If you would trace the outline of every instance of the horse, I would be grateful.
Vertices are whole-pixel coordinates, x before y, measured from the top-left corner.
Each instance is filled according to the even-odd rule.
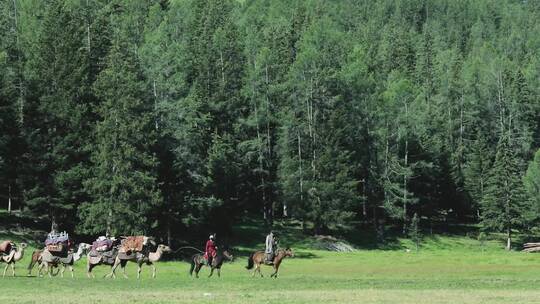
[[[265,263],[266,257],[266,253],[263,251],[258,251],[250,255],[248,262],[248,266],[245,268],[249,270],[255,268],[251,276],[254,277],[256,272],[258,272],[262,278],[263,276],[260,267],[263,264],[274,267],[274,273],[270,277],[277,278],[278,274],[279,268],[283,260],[287,257],[294,257],[294,252],[289,248],[284,249],[286,250],[281,249],[277,251],[272,263],[270,264]]]
[[[221,267],[225,260],[231,261],[235,258],[230,253],[227,247],[222,250],[218,249],[215,257],[213,258],[210,273],[208,277],[212,277],[214,270],[217,270],[218,277],[220,277]],[[199,253],[192,256],[191,261],[190,275],[192,276],[194,270],[195,272],[196,278],[199,278],[198,274],[202,267],[203,266],[208,266],[205,258],[204,257],[204,253]]]

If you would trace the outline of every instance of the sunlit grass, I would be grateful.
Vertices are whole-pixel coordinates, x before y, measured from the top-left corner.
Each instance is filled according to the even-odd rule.
[[[532,303],[540,301],[538,286],[540,282],[540,255],[504,251],[496,240],[487,242],[483,251],[476,239],[464,237],[441,236],[424,239],[420,252],[401,250],[362,250],[352,253],[335,253],[301,248],[296,250],[296,258],[285,260],[278,279],[269,279],[270,267],[263,269],[266,278],[253,278],[245,268],[247,258],[243,257],[223,266],[222,277],[207,278],[208,271],[203,269],[200,280],[188,276],[189,265],[185,262],[173,261],[158,263],[158,278],[150,279],[150,268],[144,268],[142,280],[135,279],[135,264],[128,264],[129,279],[103,279],[109,268],[102,266],[95,269],[96,279],[87,279],[84,271],[85,259],[78,263],[75,272],[75,279],[25,277],[30,254],[18,266],[17,272],[20,277],[14,278],[8,277],[0,280],[0,301],[14,303],[42,303],[46,299],[55,299],[55,303],[123,303],[127,302],[142,303],[196,302],[201,303],[341,303],[346,302],[383,303]],[[399,239],[403,248],[414,247],[408,241]]]

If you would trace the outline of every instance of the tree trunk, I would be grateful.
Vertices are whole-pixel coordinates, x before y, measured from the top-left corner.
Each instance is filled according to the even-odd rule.
[[[8,198],[8,205],[7,212],[10,213],[11,213],[12,204],[11,191],[11,185],[9,185]]]
[[[49,230],[57,232],[58,226],[57,227],[56,217],[53,215],[51,215],[51,229]]]
[[[171,223],[170,217],[167,222],[167,244],[170,248],[172,245],[172,239],[171,226],[170,221]]]
[[[298,131],[297,136],[298,148],[299,168],[299,179],[300,177],[299,183],[300,197],[300,201],[303,202],[303,175],[302,160],[301,141],[300,133]]]
[[[406,232],[407,218],[407,193],[408,195],[407,186],[407,174],[406,171],[403,177],[403,234],[407,233]],[[407,169],[408,165],[408,134],[405,134],[405,147],[404,162],[404,166],[405,170]],[[405,104],[406,128],[407,128],[408,120],[408,106],[406,102]]]
[[[506,250],[511,250],[511,230],[509,226],[507,229],[507,241]]]

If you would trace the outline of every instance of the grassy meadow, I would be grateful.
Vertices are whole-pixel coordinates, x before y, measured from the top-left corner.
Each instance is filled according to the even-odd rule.
[[[465,235],[425,237],[419,251],[407,240],[397,238],[392,249],[362,249],[352,253],[339,253],[313,249],[313,244],[305,240],[301,242],[292,233],[284,237],[295,250],[296,257],[284,261],[278,279],[269,279],[271,267],[264,267],[265,278],[252,278],[249,271],[245,270],[247,252],[262,245],[257,243],[235,247],[238,256],[233,263],[224,264],[221,277],[207,278],[208,269],[203,269],[199,280],[188,276],[189,263],[180,261],[159,262],[157,278],[152,280],[150,268],[143,268],[142,279],[136,280],[136,264],[127,264],[129,279],[103,279],[109,268],[103,265],[95,268],[96,279],[88,279],[85,274],[85,257],[76,265],[75,279],[55,277],[51,278],[27,277],[26,270],[30,257],[29,252],[17,267],[17,278],[7,277],[0,280],[0,301],[12,303],[94,303],[328,303],[516,303],[540,303],[540,255],[503,251],[501,241],[494,240],[486,242],[482,247],[476,239]],[[249,233],[249,227],[240,228],[239,234]],[[12,234],[11,238],[21,238]],[[0,238],[7,236],[5,231]]]

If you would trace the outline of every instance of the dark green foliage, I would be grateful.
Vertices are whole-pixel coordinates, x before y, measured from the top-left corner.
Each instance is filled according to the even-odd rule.
[[[171,242],[188,231],[227,230],[232,222],[245,215],[265,218],[268,226],[284,216],[300,220],[311,233],[324,233],[352,223],[382,232],[387,224],[399,225],[405,235],[420,217],[429,221],[480,221],[487,231],[503,231],[510,236],[515,229],[532,229],[538,223],[535,160],[522,180],[527,164],[540,143],[539,101],[540,57],[538,51],[539,12],[528,1],[317,1],[152,0],[138,1],[116,0],[52,1],[18,0],[0,2],[0,174],[0,204],[11,196],[16,207],[82,233],[145,233],[159,235]]]
[[[85,182],[85,187],[93,200],[82,205],[78,212],[82,222],[80,226],[81,231],[93,233],[130,234],[145,233],[152,226],[148,216],[154,208],[159,208],[160,198],[156,182],[157,160],[150,149],[155,145],[156,137],[154,127],[153,104],[150,100],[133,46],[125,37],[126,32],[118,31],[112,35],[112,45],[106,60],[106,67],[99,74],[93,88],[101,103],[97,111],[98,117],[95,136],[96,141],[91,158],[92,162],[91,177]]]
[[[522,172],[521,172],[515,152],[516,148],[512,144],[511,138],[507,134],[503,134],[497,146],[497,151],[492,168],[490,169],[483,198],[481,202],[481,224],[485,229],[506,232],[508,240],[507,249],[511,248],[511,239],[512,229],[520,228],[526,223],[525,217],[527,205],[525,199],[523,185],[521,181]]]
[[[523,179],[524,186],[526,191],[527,198],[530,204],[530,209],[528,215],[528,221],[536,225],[539,221],[540,207],[540,149],[534,154],[534,159],[530,162],[527,170],[525,175]]]

